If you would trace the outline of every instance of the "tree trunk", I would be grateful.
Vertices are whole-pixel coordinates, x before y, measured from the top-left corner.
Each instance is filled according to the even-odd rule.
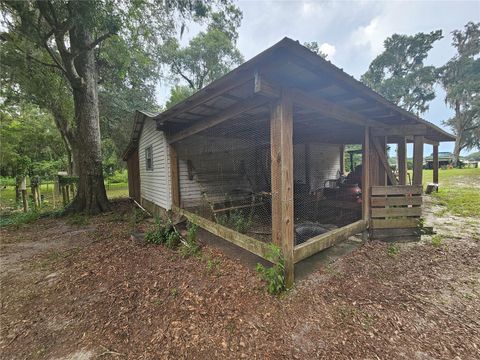
[[[109,206],[104,183],[102,164],[101,144],[98,102],[96,71],[93,49],[86,50],[88,44],[92,43],[92,37],[80,21],[70,35],[72,49],[76,49],[81,52],[76,59],[75,66],[82,80],[78,86],[73,86],[73,93],[75,112],[75,139],[72,144],[74,163],[78,168],[79,183],[76,196],[69,208],[75,212],[83,212],[94,214],[108,210]],[[83,5],[80,1],[77,9],[81,11]]]
[[[453,157],[454,155],[453,164],[452,164],[455,168],[458,164],[460,153],[462,149],[461,144],[462,140],[461,135],[457,135],[456,138],[454,148]]]

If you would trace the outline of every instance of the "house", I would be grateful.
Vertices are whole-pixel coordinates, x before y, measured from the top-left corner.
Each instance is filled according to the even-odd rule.
[[[131,141],[124,155],[128,165],[131,196],[147,208],[157,213],[173,211],[186,217],[212,233],[266,259],[270,242],[281,247],[285,261],[287,286],[294,282],[294,264],[354,234],[363,233],[375,238],[390,237],[417,237],[422,201],[422,169],[424,144],[431,144],[436,155],[440,141],[454,141],[454,137],[432,124],[398,107],[330,63],[291,39],[284,39],[175,106],[157,115],[136,112]],[[361,149],[361,162],[345,177],[344,153],[346,144],[357,144]],[[398,146],[399,177],[395,176],[389,166],[386,154],[387,143]],[[414,143],[413,185],[407,185],[406,148],[408,143]],[[433,166],[438,180],[438,160]]]
[[[438,155],[438,166],[443,167],[447,167],[452,164],[453,164],[454,160],[454,156],[452,153],[448,152],[439,152]],[[432,153],[431,155],[425,158],[425,168],[428,169],[433,169],[434,159],[434,154]]]

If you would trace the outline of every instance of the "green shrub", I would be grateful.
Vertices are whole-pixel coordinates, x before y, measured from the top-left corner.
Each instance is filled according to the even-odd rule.
[[[123,170],[119,171],[115,171],[115,173],[107,178],[107,180],[108,182],[113,184],[118,183],[127,183],[128,181],[128,175],[127,170]]]
[[[181,236],[180,235],[175,228],[172,228],[171,230],[167,232],[165,244],[168,247],[172,249],[175,249],[180,243]]]
[[[443,245],[443,239],[441,235],[437,234],[431,237],[431,245],[435,247],[439,247]]]
[[[0,227],[7,226],[15,226],[17,227],[21,225],[30,223],[37,220],[41,214],[36,211],[29,211],[25,213],[23,212],[15,212],[7,214],[2,214],[0,217]]]
[[[145,233],[145,239],[147,243],[156,244],[156,245],[164,243],[166,243],[169,233],[167,226],[165,226],[162,222],[161,218],[157,215],[155,218],[155,224],[152,229],[151,229]]]
[[[274,264],[270,267],[266,267],[258,263],[256,267],[257,271],[260,275],[267,283],[267,289],[268,293],[273,295],[282,293],[286,289],[285,280],[285,265],[283,256],[280,248],[274,244],[270,244],[269,249],[266,255],[267,259]]]
[[[200,250],[200,246],[197,240],[197,236],[198,226],[193,222],[188,222],[187,227],[187,232],[185,241],[182,241],[182,246],[180,250],[183,257],[187,257],[198,254]]]

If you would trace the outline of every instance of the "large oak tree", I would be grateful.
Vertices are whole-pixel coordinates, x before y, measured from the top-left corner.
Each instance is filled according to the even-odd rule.
[[[110,39],[117,37],[123,37],[131,51],[140,49],[153,51],[160,46],[163,40],[172,36],[178,27],[183,27],[184,20],[188,18],[202,19],[211,9],[202,2],[187,0],[172,0],[165,2],[142,0],[130,2],[112,0],[94,1],[84,0],[32,1],[3,1],[1,5],[3,17],[9,36],[2,36],[2,40],[22,39],[16,43],[22,45],[21,51],[26,54],[41,51],[48,53],[48,61],[31,56],[31,60],[57,71],[66,81],[70,94],[64,94],[73,98],[73,120],[56,124],[69,140],[74,161],[78,168],[79,181],[77,195],[71,205],[69,210],[93,213],[104,211],[109,207],[103,179],[99,113],[99,100],[98,93],[99,71],[96,55],[99,46]],[[219,5],[228,5],[228,1],[219,1]]]

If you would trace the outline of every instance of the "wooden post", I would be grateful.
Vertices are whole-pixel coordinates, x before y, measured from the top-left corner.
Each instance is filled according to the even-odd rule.
[[[271,158],[272,208],[272,239],[277,245],[279,239],[285,262],[285,279],[287,288],[292,287],[294,280],[294,260],[293,256],[294,244],[294,220],[293,197],[293,106],[291,98],[287,94],[282,94],[281,98],[271,107]]]
[[[66,197],[67,203],[71,202],[70,201],[70,186],[72,185],[65,185]]]
[[[413,168],[413,182],[412,180],[413,185],[422,185],[423,177],[423,153],[424,141],[424,137],[420,135],[414,137],[414,145]]]
[[[399,176],[399,185],[406,185],[407,177],[407,158],[406,153],[407,149],[406,144],[406,138],[404,137],[398,142],[397,155],[397,160]]]
[[[170,181],[172,201],[172,206],[180,207],[180,200],[179,177],[179,167],[177,154],[174,145],[170,144],[169,146],[170,166]]]
[[[433,183],[438,184],[439,182],[439,158],[438,145],[433,145]],[[437,186],[437,190],[438,192],[438,188]]]
[[[24,212],[28,212],[28,203],[27,199],[28,195],[27,194],[27,190],[21,190],[22,197],[23,207]]]
[[[379,155],[378,158],[378,165],[376,165],[378,168],[378,185],[383,186],[387,185],[387,174],[384,166],[381,160]],[[381,151],[386,154],[386,139],[383,135],[382,137],[378,137],[379,142],[381,147]]]
[[[66,206],[67,204],[67,192],[65,186],[66,185],[60,185],[61,191],[62,192],[63,206]]]
[[[340,145],[340,175],[344,175],[345,173],[345,145],[341,144],[343,145]]]
[[[362,219],[368,224],[370,216],[370,164],[370,131],[369,127],[365,127],[364,133],[364,137],[362,147]]]

